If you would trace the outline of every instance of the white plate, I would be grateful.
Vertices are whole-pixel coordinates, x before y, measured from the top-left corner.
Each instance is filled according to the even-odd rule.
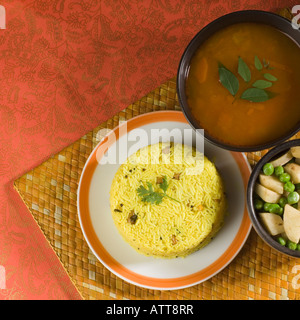
[[[218,148],[207,141],[204,144],[204,152],[207,157],[215,162],[216,166],[224,180],[229,207],[229,214],[226,218],[224,225],[215,238],[204,248],[184,258],[170,259],[159,259],[145,256],[136,252],[130,245],[125,242],[115,227],[110,210],[109,199],[109,192],[113,178],[120,164],[103,163],[107,160],[117,159],[121,157],[122,162],[131,154],[136,151],[136,141],[132,141],[144,132],[149,134],[155,132],[154,138],[164,141],[170,141],[167,133],[171,131],[175,142],[181,142],[184,131],[191,128],[181,112],[175,111],[158,111],[135,117],[108,134],[94,149],[86,163],[79,183],[78,194],[78,213],[81,226],[84,236],[90,248],[97,258],[112,272],[124,280],[139,286],[153,289],[168,290],[188,287],[203,282],[216,274],[229,264],[238,253],[248,237],[251,227],[246,205],[246,190],[248,179],[250,175],[250,167],[244,154],[232,152]],[[193,136],[183,142],[192,146]],[[112,137],[116,137],[115,142]],[[144,145],[149,143],[144,141]]]

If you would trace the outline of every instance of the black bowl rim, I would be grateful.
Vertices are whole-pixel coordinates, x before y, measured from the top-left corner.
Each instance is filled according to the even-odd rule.
[[[247,202],[248,212],[253,226],[256,231],[261,238],[269,245],[273,248],[280,252],[290,256],[300,258],[300,251],[290,249],[286,247],[281,245],[269,235],[260,222],[254,208],[253,200],[254,186],[257,180],[258,176],[261,171],[264,164],[268,162],[282,152],[289,150],[292,146],[300,146],[300,139],[293,139],[295,140],[290,140],[277,146],[272,149],[259,160],[252,171],[248,182],[247,191]]]
[[[300,123],[292,129],[285,135],[280,138],[270,141],[266,143],[255,146],[239,146],[227,144],[222,142],[218,140],[206,133],[204,128],[201,128],[199,124],[196,126],[194,121],[191,120],[187,112],[189,107],[183,103],[182,96],[184,91],[183,88],[181,93],[179,82],[180,81],[179,77],[180,71],[182,68],[183,61],[184,61],[187,54],[195,41],[204,33],[210,28],[221,21],[226,19],[229,20],[234,16],[254,14],[262,15],[270,17],[279,21],[283,21],[291,24],[291,21],[286,18],[275,13],[261,10],[241,10],[239,11],[235,11],[224,15],[212,21],[205,26],[194,36],[185,49],[181,57],[177,71],[177,75],[176,86],[178,98],[181,109],[185,116],[188,122],[194,130],[200,129],[204,129],[204,138],[220,148],[232,151],[241,152],[249,152],[258,151],[271,148],[285,141],[295,135],[300,129]]]

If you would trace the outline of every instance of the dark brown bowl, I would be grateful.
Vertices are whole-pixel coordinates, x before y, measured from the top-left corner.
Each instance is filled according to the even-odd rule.
[[[189,70],[191,60],[193,56],[202,43],[217,31],[230,25],[243,22],[250,22],[266,24],[276,28],[290,37],[300,46],[300,31],[293,28],[290,21],[276,14],[268,12],[255,10],[247,10],[243,11],[238,11],[223,16],[211,22],[198,33],[191,41],[185,50],[180,61],[177,74],[177,90],[180,106],[187,120],[194,129],[202,129],[199,124],[193,116],[191,112],[188,104],[185,90],[187,77]],[[300,120],[295,128],[294,127],[285,135],[278,139],[254,146],[236,146],[228,144],[218,140],[211,136],[204,130],[204,137],[214,144],[222,148],[234,151],[243,152],[257,151],[259,150],[268,149],[288,139],[298,132],[300,128]]]
[[[294,257],[300,258],[300,251],[296,250],[289,249],[288,247],[283,246],[276,241],[264,228],[259,219],[254,207],[253,199],[254,195],[254,187],[260,173],[264,165],[265,164],[279,157],[286,152],[292,147],[296,146],[300,146],[300,138],[295,140],[291,140],[281,144],[278,146],[270,150],[267,154],[263,156],[254,168],[251,174],[248,182],[247,193],[247,202],[248,212],[252,223],[254,228],[260,237],[269,245],[276,250],[287,255]]]

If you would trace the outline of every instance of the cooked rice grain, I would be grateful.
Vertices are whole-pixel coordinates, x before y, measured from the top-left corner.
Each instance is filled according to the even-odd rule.
[[[226,210],[226,201],[222,179],[213,163],[190,147],[184,146],[186,153],[183,161],[178,161],[178,156],[182,149],[182,145],[165,143],[160,143],[142,148],[128,158],[125,163],[120,166],[113,180],[110,193],[110,203],[113,219],[117,228],[125,240],[140,253],[156,257],[167,258],[184,257],[208,244],[220,229],[223,223]],[[158,177],[166,176],[169,184],[167,195],[181,202],[179,203],[165,196],[160,204],[152,204],[148,202],[143,202],[137,192],[140,185],[147,187],[146,182],[151,182],[155,191],[162,191],[156,182]],[[152,162],[145,164],[147,156]],[[133,214],[137,215],[132,220],[128,218]],[[179,179],[173,177],[179,174]]]

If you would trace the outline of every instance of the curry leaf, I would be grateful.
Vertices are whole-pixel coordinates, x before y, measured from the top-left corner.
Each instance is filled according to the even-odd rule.
[[[241,77],[242,77],[245,82],[249,82],[251,79],[251,72],[249,68],[242,58],[240,57],[239,56],[238,65],[238,72]]]
[[[269,73],[265,73],[264,76],[267,80],[273,81],[277,81],[278,79],[276,77]]]
[[[272,82],[264,80],[258,80],[254,82],[252,86],[259,89],[264,89],[268,88],[272,86]]]
[[[265,90],[257,88],[248,88],[250,89],[246,89],[241,96],[241,99],[247,100],[253,102],[263,102],[269,99],[269,95],[268,94]]]
[[[262,70],[263,67],[261,61],[260,60],[256,55],[255,57],[255,68],[258,70]]]
[[[264,79],[255,79],[250,83],[252,77],[251,70],[244,60],[240,56],[238,59],[238,73],[242,78],[245,82],[249,83],[247,88],[242,90],[242,94],[239,94],[239,98],[252,102],[261,102],[266,101],[274,97],[275,94],[264,89],[272,87],[274,81],[278,81],[276,77],[269,73],[260,72],[260,78],[263,74]],[[219,80],[222,85],[235,97],[233,103],[237,98],[237,94],[239,90],[239,82],[238,77],[219,62]],[[261,60],[255,55],[254,62],[255,68],[259,71],[266,69],[271,70],[270,62],[265,59]]]
[[[268,68],[270,63],[269,64],[269,60],[268,63],[263,57],[263,64],[264,68]]]
[[[269,61],[267,62],[264,58],[263,60],[263,64],[264,68],[265,68],[269,70],[273,70],[275,68],[271,67],[270,66],[270,62]]]
[[[234,96],[235,96],[239,88],[239,82],[236,76],[230,71],[223,66],[221,65],[219,65],[219,78],[222,85]]]

